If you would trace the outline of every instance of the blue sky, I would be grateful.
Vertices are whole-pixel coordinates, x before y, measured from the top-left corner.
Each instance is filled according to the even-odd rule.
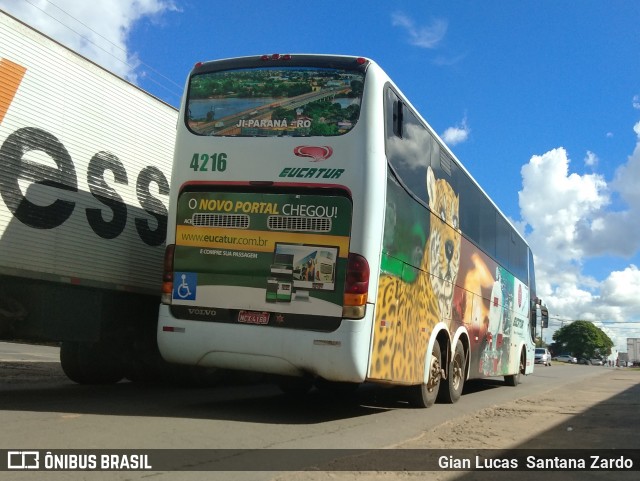
[[[429,1],[425,0],[275,1],[120,0],[83,2],[75,0],[0,0],[1,8],[177,107],[186,76],[196,61],[266,53],[337,53],[370,57],[382,66],[499,206],[524,231],[536,255],[539,293],[557,319],[591,319],[606,330],[620,351],[626,351],[626,337],[640,337],[640,194],[635,187],[640,171],[640,2],[634,0],[598,1]],[[559,327],[560,320],[552,319],[551,327]]]

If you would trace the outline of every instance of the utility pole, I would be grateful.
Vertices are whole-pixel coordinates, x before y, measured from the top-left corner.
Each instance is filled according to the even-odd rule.
[[[566,322],[568,323],[573,322],[573,320],[564,318],[556,317],[558,316],[548,316],[548,320],[556,320],[561,322],[561,326],[560,329],[564,327],[564,323]],[[541,332],[542,334],[543,327],[541,323]],[[548,328],[548,324],[546,327]]]

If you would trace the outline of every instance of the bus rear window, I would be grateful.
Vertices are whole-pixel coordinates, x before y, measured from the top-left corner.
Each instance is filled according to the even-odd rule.
[[[364,82],[364,74],[358,71],[313,67],[272,66],[267,68],[238,69],[195,74],[190,78],[187,102],[186,124],[191,131],[199,135],[251,137],[258,136],[332,136],[345,134],[352,129],[358,120]]]

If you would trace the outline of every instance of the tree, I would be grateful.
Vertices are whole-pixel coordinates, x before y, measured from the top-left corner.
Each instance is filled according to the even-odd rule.
[[[588,359],[595,357],[605,357],[611,354],[611,350],[614,344],[612,340],[599,328],[589,321],[581,320],[571,322],[567,325],[560,328],[553,335],[553,339],[557,345],[561,347],[561,352],[568,352],[575,356],[583,357]]]

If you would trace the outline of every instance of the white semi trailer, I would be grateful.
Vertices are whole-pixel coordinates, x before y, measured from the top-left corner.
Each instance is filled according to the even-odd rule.
[[[156,358],[155,332],[161,281],[169,187],[177,114],[176,109],[0,11],[0,340],[61,341],[61,365],[69,377],[78,383],[110,383],[125,377],[146,377]]]
[[[627,353],[628,361],[633,363],[636,362],[640,362],[640,338],[627,338]]]

